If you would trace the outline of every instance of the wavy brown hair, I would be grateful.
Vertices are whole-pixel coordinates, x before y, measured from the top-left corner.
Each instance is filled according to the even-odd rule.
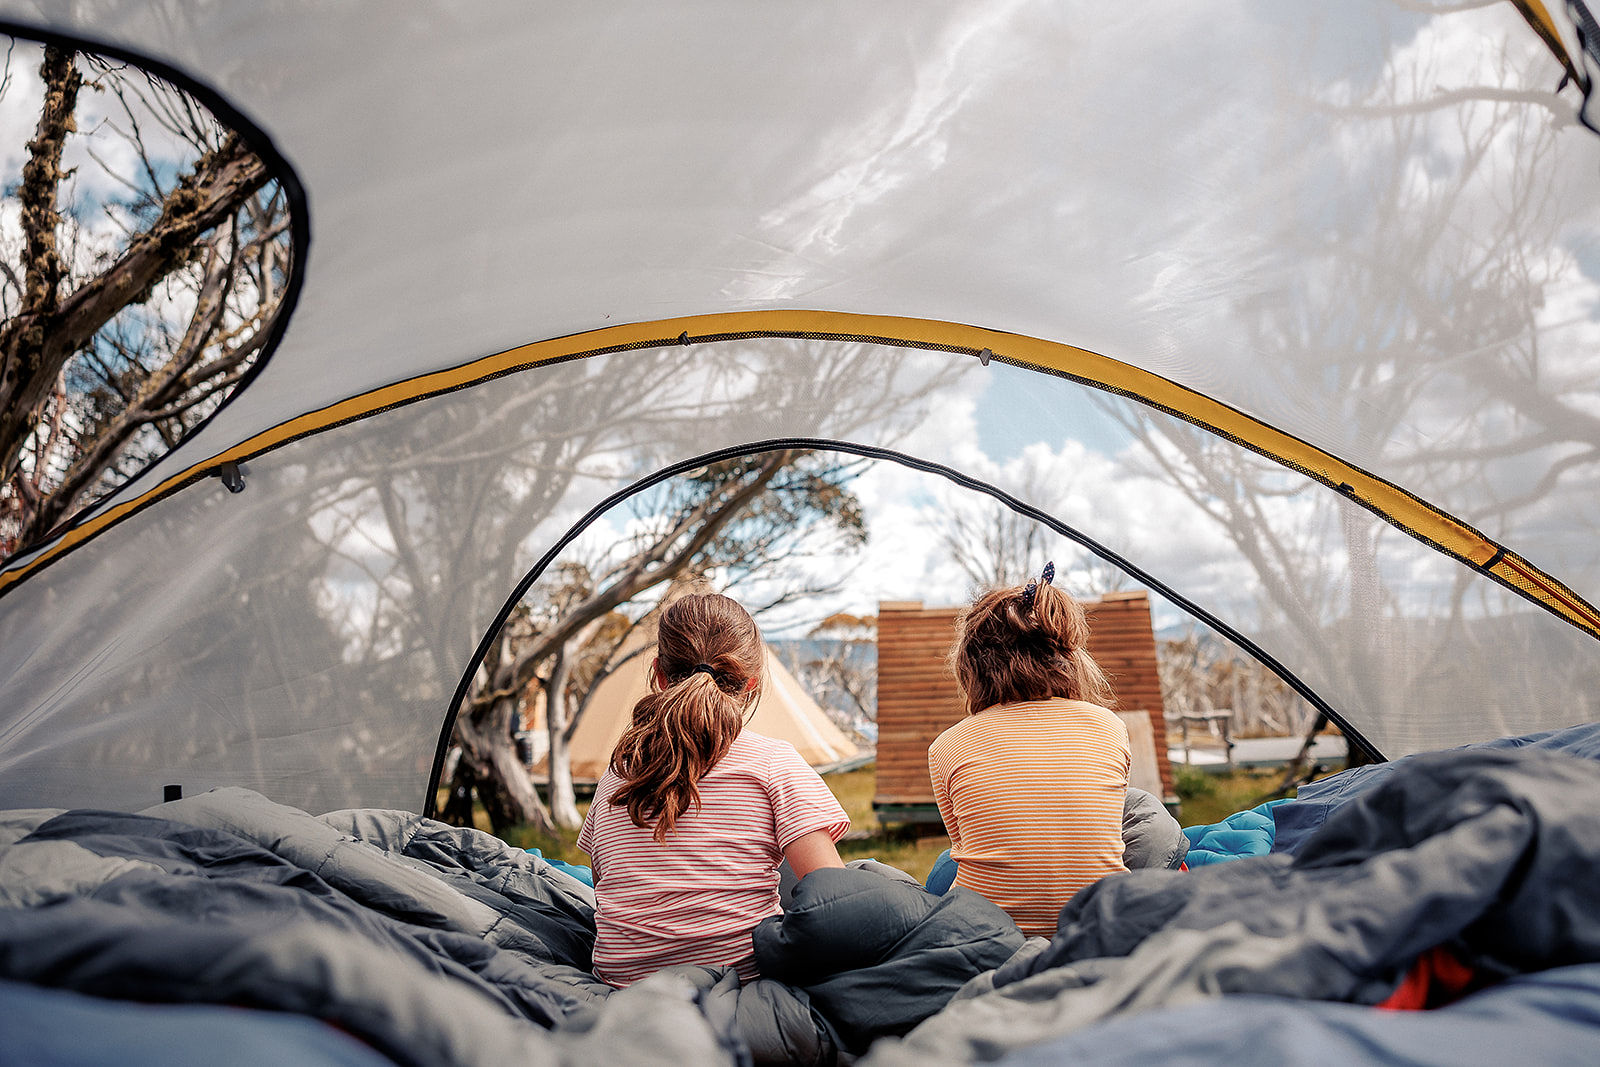
[[[957,635],[949,660],[969,716],[997,705],[1056,697],[1088,701],[1107,707],[1114,706],[1115,696],[1103,672],[1087,651],[1089,628],[1083,606],[1067,592],[1039,583],[1030,606],[1021,587],[1000,588],[981,595],[957,620]]]
[[[651,691],[635,705],[630,726],[625,730],[612,755],[610,767],[623,781],[610,803],[626,807],[634,825],[653,828],[654,840],[662,842],[691,804],[699,806],[698,782],[728,751],[760,693],[764,654],[762,639],[753,619],[736,601],[718,594],[689,594],[668,605],[659,623],[656,669],[650,672]]]

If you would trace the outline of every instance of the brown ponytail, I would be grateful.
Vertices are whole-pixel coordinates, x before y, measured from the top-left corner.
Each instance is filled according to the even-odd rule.
[[[716,594],[690,594],[677,599],[664,610],[659,627],[656,670],[650,672],[651,691],[635,705],[630,723],[612,753],[611,768],[623,781],[610,803],[627,807],[632,822],[640,827],[654,826],[654,840],[662,841],[690,805],[700,805],[697,783],[727,752],[743,726],[745,715],[758,698],[765,654],[759,631],[748,613],[732,599]]]
[[[951,663],[968,715],[1002,704],[1059,697],[1081,700],[1112,707],[1115,699],[1109,682],[1087,651],[1088,625],[1083,607],[1071,595],[1048,584],[1037,583],[1031,596],[1021,587],[998,589],[982,595],[959,619]]]

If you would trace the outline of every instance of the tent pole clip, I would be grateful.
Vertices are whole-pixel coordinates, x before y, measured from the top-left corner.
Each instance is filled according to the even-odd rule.
[[[993,355],[992,350],[986,346],[977,355],[978,360],[982,366],[987,367]]]
[[[230,460],[222,464],[217,468],[216,473],[224,486],[230,493],[241,493],[246,486],[238,463]]]

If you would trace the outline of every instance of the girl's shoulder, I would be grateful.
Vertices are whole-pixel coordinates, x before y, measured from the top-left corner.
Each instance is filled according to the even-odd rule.
[[[1097,722],[1109,725],[1122,723],[1115,712],[1092,702],[1063,698],[1049,698],[1041,700],[1023,701],[993,706],[967,716],[946,729],[940,736],[948,735],[951,739],[1028,729],[1029,725],[1052,721],[1072,723]]]
[[[1117,719],[1115,712],[1103,706],[1088,701],[1057,698],[1048,702],[1058,706],[1065,712],[1098,718]]]
[[[614,807],[608,802],[622,786],[623,781],[611,768],[607,767],[596,785],[592,795],[589,809],[591,813],[598,811],[609,811]]]
[[[1062,698],[1055,698],[1040,703],[1044,715],[1057,722],[1097,730],[1102,729],[1126,737],[1126,728],[1117,713],[1103,706],[1087,701]]]
[[[712,772],[718,774],[745,774],[764,779],[791,773],[797,768],[808,766],[790,741],[753,732],[747,728],[741,731]]]
[[[733,760],[739,763],[769,763],[775,759],[781,760],[793,754],[797,755],[797,751],[790,742],[760,734],[745,727],[735,738],[723,760]]]

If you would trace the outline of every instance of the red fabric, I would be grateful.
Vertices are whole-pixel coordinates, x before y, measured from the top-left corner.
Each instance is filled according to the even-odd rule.
[[[1458,999],[1471,983],[1475,975],[1471,968],[1459,960],[1445,947],[1437,946],[1419,957],[1395,991],[1375,1007],[1386,1010],[1425,1010],[1442,1006]]]

